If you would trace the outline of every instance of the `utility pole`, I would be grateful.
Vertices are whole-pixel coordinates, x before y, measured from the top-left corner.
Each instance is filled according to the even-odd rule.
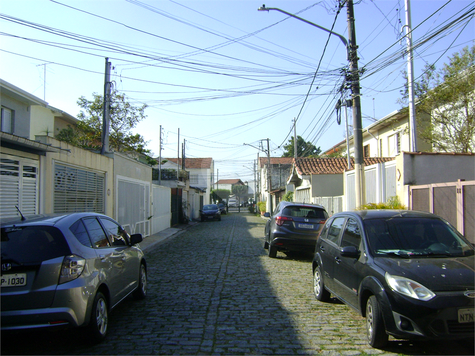
[[[415,109],[413,84],[414,80],[413,65],[412,33],[411,17],[410,0],[405,0],[406,29],[407,51],[408,84],[409,108],[410,134],[411,147],[410,148],[412,152],[417,152],[416,129]]]
[[[267,138],[267,146],[268,166],[267,174],[268,182],[268,191],[269,209],[270,209],[269,212],[272,213],[273,211],[273,206],[271,194],[272,185],[271,176],[271,168],[270,149],[269,138]]]
[[[365,204],[365,198],[364,165],[363,149],[362,128],[361,102],[360,97],[360,87],[357,50],[354,15],[353,4],[353,0],[347,0],[348,35],[349,39],[348,47],[349,61],[349,71],[348,75],[351,86],[353,107],[353,131],[354,141],[355,163],[355,204],[357,208]]]
[[[297,141],[296,124],[296,118],[294,118],[294,157],[296,160],[298,156],[297,154],[298,144],[297,146]]]
[[[162,160],[161,156],[162,148],[162,139],[163,141],[162,134],[162,127],[160,124],[159,141],[159,176],[159,185],[161,185],[161,164]]]
[[[111,68],[111,64],[107,58],[105,58],[105,81],[104,86],[103,109],[103,120],[102,141],[102,145],[101,154],[105,154],[105,153],[109,152],[109,138],[110,116],[110,111],[111,89],[110,72]]]

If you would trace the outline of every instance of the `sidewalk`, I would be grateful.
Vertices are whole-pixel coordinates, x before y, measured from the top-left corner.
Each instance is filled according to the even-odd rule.
[[[192,221],[187,224],[183,224],[177,225],[173,227],[168,228],[157,233],[144,238],[142,242],[139,244],[141,249],[145,252],[149,251],[171,238],[178,235],[186,230],[191,227],[198,223],[194,221]]]

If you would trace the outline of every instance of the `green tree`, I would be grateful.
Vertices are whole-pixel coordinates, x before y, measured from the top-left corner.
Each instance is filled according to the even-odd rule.
[[[211,200],[219,202],[223,201],[225,199],[227,200],[229,197],[231,193],[229,190],[225,189],[215,189],[211,191]]]
[[[434,66],[426,66],[425,71],[420,80],[415,83],[414,91],[417,98],[416,114],[418,130],[418,134],[421,138],[432,146],[434,150],[444,152],[475,153],[475,46],[463,48],[460,52],[453,55],[441,70],[437,71]],[[403,103],[407,102],[407,89],[403,93]],[[423,120],[429,116],[430,120]]]
[[[109,146],[111,151],[124,152],[135,151],[146,155],[152,152],[145,148],[146,143],[143,137],[139,134],[133,134],[131,131],[138,123],[146,118],[145,111],[147,105],[138,106],[134,106],[128,102],[126,96],[115,91],[111,94],[110,117],[110,125]],[[103,96],[94,92],[92,100],[88,100],[83,96],[78,99],[77,103],[81,110],[78,116],[79,122],[76,127],[69,127],[60,131],[56,137],[60,140],[67,142],[79,147],[99,150],[102,146],[101,138],[102,132],[103,104]]]
[[[321,152],[321,147],[316,148],[311,142],[306,142],[301,136],[297,136],[297,157],[311,157],[315,158],[319,156]],[[283,147],[285,151],[282,157],[294,157],[294,137],[290,137],[292,138],[288,140],[288,144],[284,145]]]
[[[248,186],[244,185],[233,185],[232,188],[232,193],[238,197],[239,201],[240,202],[248,198]]]

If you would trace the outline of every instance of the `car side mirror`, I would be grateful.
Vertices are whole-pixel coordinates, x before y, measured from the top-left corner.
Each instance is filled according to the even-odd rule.
[[[142,234],[138,233],[130,236],[130,240],[132,245],[138,244],[139,243],[143,241],[143,239]]]
[[[264,215],[264,217],[270,218],[270,213],[269,212],[265,212]]]
[[[340,254],[342,257],[357,258],[360,256],[360,251],[354,246],[346,246],[340,249]]]

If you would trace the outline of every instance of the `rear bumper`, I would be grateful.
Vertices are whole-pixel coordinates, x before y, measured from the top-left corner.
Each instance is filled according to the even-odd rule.
[[[298,238],[280,237],[276,236],[275,238],[271,240],[271,245],[277,248],[277,250],[282,251],[302,252],[306,252],[313,253],[315,250],[316,243],[316,239],[304,238]]]
[[[6,311],[1,313],[1,330],[19,330],[37,328],[64,327],[70,327],[82,326],[73,309],[67,308],[42,308],[40,309],[19,310],[13,311]]]

